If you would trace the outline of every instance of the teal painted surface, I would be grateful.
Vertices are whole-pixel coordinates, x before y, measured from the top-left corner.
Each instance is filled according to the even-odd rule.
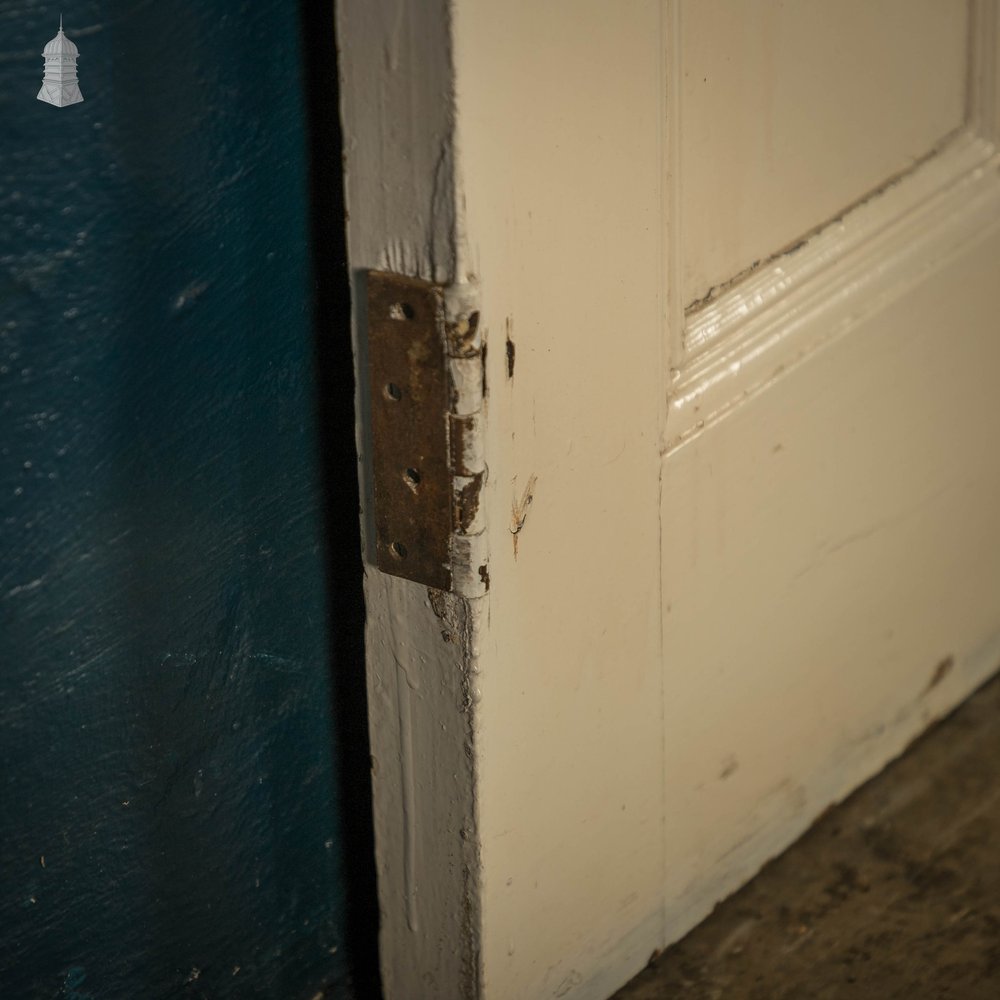
[[[316,310],[336,322],[336,294],[318,305],[312,271],[338,251],[313,247],[300,11],[286,2],[82,2],[62,7],[67,34],[79,45],[82,104],[60,110],[35,100],[42,73],[41,48],[58,27],[59,5],[0,1],[0,749],[2,876],[0,899],[0,996],[15,998],[299,998],[352,996],[347,928],[351,863],[346,856],[343,751],[334,678],[362,668],[348,657],[357,631],[355,496],[351,477],[326,511],[317,400]],[[324,515],[335,517],[350,514],[342,539],[324,532]]]

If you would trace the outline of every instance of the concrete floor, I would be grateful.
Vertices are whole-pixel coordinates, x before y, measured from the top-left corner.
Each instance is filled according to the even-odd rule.
[[[999,1000],[1000,996],[1000,678],[996,678],[914,744],[904,756],[826,815],[801,839],[681,941],[666,951],[617,994],[613,1000],[802,1000],[820,998]]]

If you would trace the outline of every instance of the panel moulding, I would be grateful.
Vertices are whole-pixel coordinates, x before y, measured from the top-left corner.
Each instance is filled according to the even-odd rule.
[[[667,288],[670,370],[664,454],[676,449],[821,348],[848,332],[863,316],[897,298],[938,267],[991,231],[1000,217],[1000,156],[997,149],[1000,76],[996,67],[1000,27],[997,0],[969,0],[969,77],[966,125],[908,171],[782,253],[733,280],[730,288],[708,301],[686,308],[681,300],[678,263],[685,249],[678,215],[681,57],[679,1],[666,0],[664,47],[669,59],[667,82]]]

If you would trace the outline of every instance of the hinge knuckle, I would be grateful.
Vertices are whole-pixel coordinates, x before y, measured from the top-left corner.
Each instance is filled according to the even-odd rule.
[[[375,504],[375,545],[377,564],[382,571],[432,587],[472,597],[484,594],[488,586],[485,525],[481,492],[486,479],[483,425],[483,339],[474,285],[444,286],[404,276],[374,271],[368,273],[367,296],[371,454]]]

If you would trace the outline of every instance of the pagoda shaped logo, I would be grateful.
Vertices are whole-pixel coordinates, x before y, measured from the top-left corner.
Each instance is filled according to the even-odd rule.
[[[79,88],[77,77],[77,61],[79,54],[77,46],[64,35],[61,16],[58,34],[45,45],[43,52],[45,66],[42,86],[37,96],[38,100],[60,107],[83,102],[83,97]]]

